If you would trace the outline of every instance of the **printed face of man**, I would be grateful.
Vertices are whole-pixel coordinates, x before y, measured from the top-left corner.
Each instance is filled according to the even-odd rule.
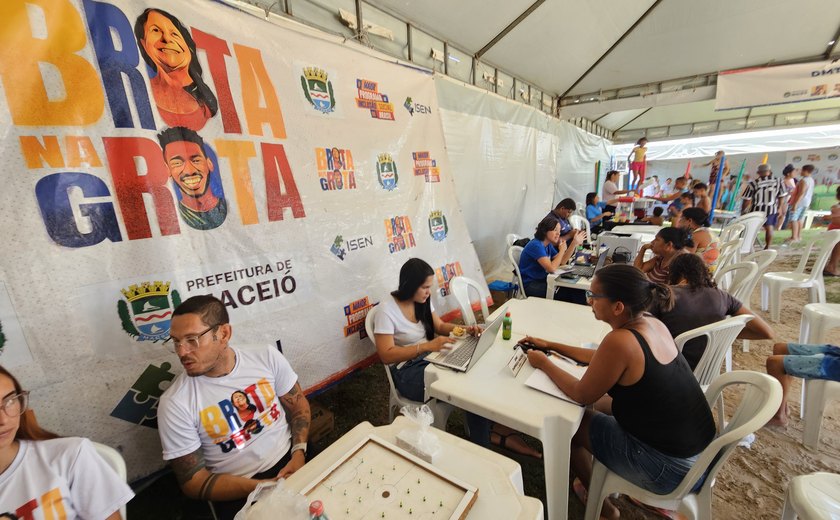
[[[151,11],[144,26],[144,37],[141,44],[151,59],[159,68],[167,72],[188,67],[192,58],[191,53],[181,33],[169,19],[156,11]]]
[[[206,157],[201,146],[195,143],[187,141],[176,141],[166,145],[164,152],[164,159],[168,167],[171,176],[179,187],[183,195],[196,198],[202,196],[208,188],[209,176],[214,170],[214,166],[211,160]]]

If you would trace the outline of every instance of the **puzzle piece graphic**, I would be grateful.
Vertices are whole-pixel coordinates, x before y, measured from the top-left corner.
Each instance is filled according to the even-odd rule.
[[[165,361],[160,367],[149,365],[126,393],[110,415],[142,426],[157,428],[157,405],[160,397],[165,389],[161,384],[170,382],[176,376],[170,372],[171,364]]]

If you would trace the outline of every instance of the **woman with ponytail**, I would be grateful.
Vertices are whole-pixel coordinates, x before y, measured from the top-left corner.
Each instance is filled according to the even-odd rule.
[[[0,518],[32,518],[33,510],[38,509],[49,519],[53,513],[62,512],[61,518],[69,520],[118,520],[122,518],[119,511],[135,494],[96,452],[89,440],[80,438],[62,438],[39,427],[28,408],[29,394],[11,374],[0,365]],[[40,511],[34,517],[42,518]]]
[[[675,227],[669,227],[659,231],[652,242],[641,247],[634,261],[634,266],[646,274],[650,281],[661,284],[667,283],[669,278],[670,263],[677,255],[687,253],[686,249],[694,246],[688,232],[683,229]],[[652,250],[654,257],[645,262],[644,257],[647,250]]]
[[[653,493],[666,494],[675,489],[693,465],[698,455],[714,438],[716,431],[711,411],[701,388],[664,324],[645,312],[656,300],[666,309],[672,305],[671,289],[665,285],[652,282],[637,268],[626,265],[610,265],[599,271],[593,279],[587,298],[597,319],[610,325],[612,331],[606,335],[596,351],[528,337],[524,340],[590,365],[580,381],[559,368],[537,349],[528,351],[528,360],[534,367],[544,371],[559,388],[572,399],[584,405],[595,404],[594,410],[587,408],[580,426],[572,441],[571,465],[577,478],[574,484],[575,493],[584,501],[591,476],[593,457],[623,478]],[[602,510],[602,517],[613,519],[619,518],[619,510],[607,499]]]

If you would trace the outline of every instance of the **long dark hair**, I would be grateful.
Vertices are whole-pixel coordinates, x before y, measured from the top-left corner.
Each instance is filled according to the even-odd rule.
[[[197,56],[196,45],[187,28],[173,15],[158,8],[147,8],[137,18],[134,25],[134,32],[140,53],[144,60],[151,68],[156,69],[157,67],[140,42],[145,39],[145,25],[151,12],[156,12],[170,20],[183,37],[192,57],[188,69],[189,75],[194,84],[183,87],[202,107],[206,107],[213,117],[218,111],[218,101],[214,93],[202,78],[203,70]]]
[[[58,438],[58,435],[42,428],[38,425],[31,410],[26,410],[20,417],[20,421],[18,429],[15,435],[15,440],[25,440],[38,441]],[[0,365],[0,376],[6,376],[12,381],[16,395],[24,391],[18,380],[7,370]]]
[[[599,283],[603,295],[613,302],[622,302],[630,311],[631,316],[636,316],[646,311],[656,303],[660,309],[666,312],[672,309],[674,304],[671,288],[667,285],[651,282],[643,272],[634,266],[622,264],[613,264],[601,269],[595,276]]]
[[[686,247],[693,247],[693,243],[688,232],[683,229],[675,227],[669,227],[661,229],[657,234],[657,236],[667,243],[671,243],[676,250],[680,250]]]
[[[717,287],[715,282],[703,260],[699,256],[692,254],[681,254],[674,258],[669,265],[669,285],[677,285],[684,279],[692,291],[702,288],[713,288]]]
[[[402,302],[413,300],[414,296],[417,291],[425,282],[428,277],[434,275],[434,271],[428,263],[418,258],[411,258],[403,264],[400,270],[399,283],[398,289],[390,293],[393,297]],[[434,323],[431,308],[430,298],[423,303],[414,302],[415,316],[423,325],[426,333],[426,338],[431,341],[434,337]]]

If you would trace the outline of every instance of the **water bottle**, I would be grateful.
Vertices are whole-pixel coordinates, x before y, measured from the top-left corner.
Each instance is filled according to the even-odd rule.
[[[324,510],[324,505],[320,500],[316,500],[311,503],[309,507],[310,520],[329,520]]]
[[[502,331],[503,335],[502,336],[504,340],[510,340],[512,331],[512,321],[510,312],[508,311],[505,315],[502,326]]]

